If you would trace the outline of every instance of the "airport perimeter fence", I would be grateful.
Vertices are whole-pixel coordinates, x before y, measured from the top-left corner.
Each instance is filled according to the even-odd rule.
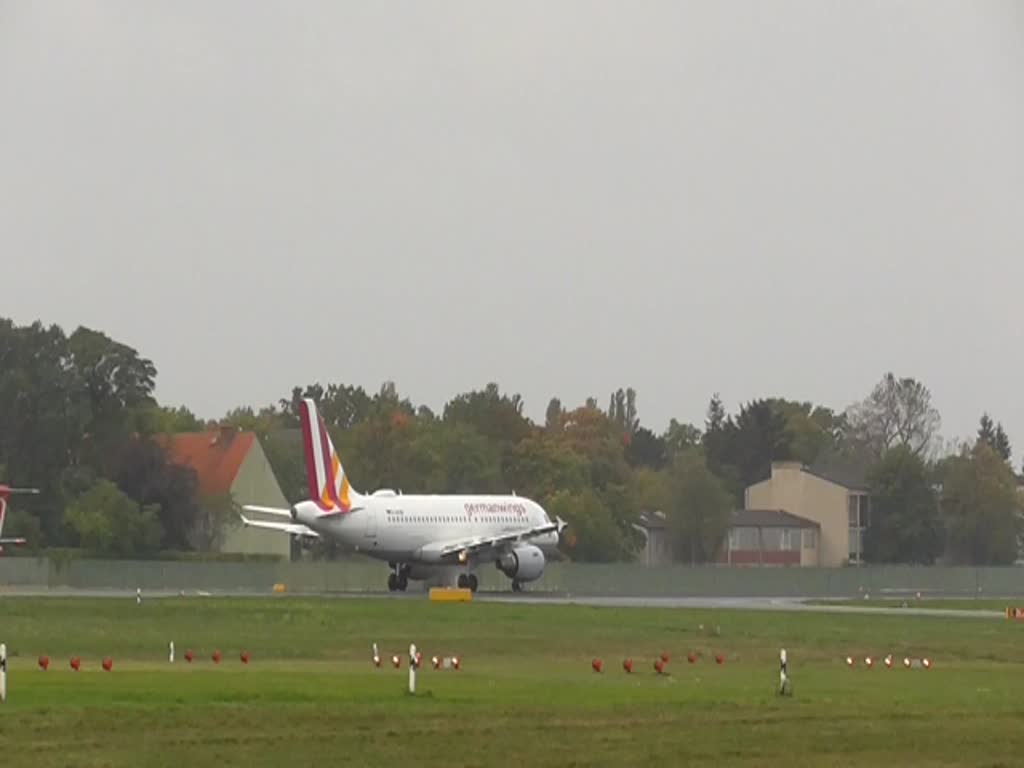
[[[588,596],[693,597],[772,597],[843,598],[880,597],[913,598],[919,591],[923,597],[939,596],[973,598],[1024,596],[1024,568],[873,566],[834,568],[691,566],[648,567],[637,564],[587,564],[550,562],[542,579],[527,586],[530,592]],[[59,563],[45,558],[0,557],[0,590],[43,589],[58,593],[64,590],[132,590],[270,594],[278,583],[290,594],[386,592],[387,564],[359,557],[334,562],[222,562],[74,560]],[[510,581],[492,565],[477,570],[481,591],[509,591]],[[422,582],[410,582],[409,591],[424,590]]]

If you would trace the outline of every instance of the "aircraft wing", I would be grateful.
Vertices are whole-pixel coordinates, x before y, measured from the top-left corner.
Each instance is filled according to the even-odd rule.
[[[295,535],[306,536],[314,538],[319,538],[319,534],[301,523],[283,523],[267,521],[259,521],[248,518],[244,515],[240,514],[241,519],[246,526],[278,531]]]
[[[539,536],[551,533],[560,533],[567,525],[560,517],[554,522],[548,523],[528,529],[510,532],[493,536],[481,536],[428,544],[420,550],[420,555],[424,560],[437,562],[462,561],[470,555],[489,550],[495,550]]]

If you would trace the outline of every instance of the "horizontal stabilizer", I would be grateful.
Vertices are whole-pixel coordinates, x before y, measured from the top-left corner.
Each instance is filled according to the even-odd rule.
[[[244,505],[243,507],[244,511],[255,512],[276,516],[292,518],[292,513],[290,509],[252,505]]]
[[[299,523],[282,523],[266,521],[256,521],[240,515],[243,522],[246,526],[272,530],[284,533],[315,538],[320,538],[316,532],[304,525]]]

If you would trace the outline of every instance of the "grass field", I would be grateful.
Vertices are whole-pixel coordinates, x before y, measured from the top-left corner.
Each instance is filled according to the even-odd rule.
[[[1024,628],[1008,621],[927,617],[493,604],[433,604],[419,599],[176,599],[135,601],[0,598],[0,637],[9,647],[9,701],[0,708],[0,759],[3,766],[267,766],[292,765],[539,766],[1015,766],[1024,752],[1022,677]],[[420,670],[417,697],[407,695],[405,655],[411,641],[429,656],[459,654],[461,671]],[[932,669],[847,668],[844,657],[929,656]],[[788,648],[795,695],[776,697],[779,647]],[[403,655],[402,670],[371,666],[374,641],[385,656]],[[667,676],[656,676],[651,664],[662,650],[671,655]],[[48,672],[38,670],[35,659],[45,652],[53,661]],[[174,640],[178,658],[173,666],[166,659],[168,641]],[[604,673],[595,675],[589,664],[596,655],[604,660]],[[80,655],[82,672],[69,671],[68,658]],[[632,676],[620,668],[626,655],[636,663]],[[180,659],[187,647],[198,657],[190,666]],[[103,656],[113,657],[113,672],[99,669]],[[695,665],[685,661],[689,650],[703,655]],[[242,648],[253,655],[248,666],[238,660]],[[218,666],[209,659],[215,648],[225,656]]]

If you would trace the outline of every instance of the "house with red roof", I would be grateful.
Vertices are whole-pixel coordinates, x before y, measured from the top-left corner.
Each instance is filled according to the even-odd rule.
[[[172,463],[191,467],[197,474],[200,496],[212,496],[230,494],[237,505],[254,504],[286,508],[290,506],[284,496],[256,433],[244,431],[225,425],[201,432],[169,434],[158,438]],[[289,560],[291,553],[290,538],[277,532],[242,526],[239,519],[235,518],[228,521],[219,549],[223,552],[278,555]]]

